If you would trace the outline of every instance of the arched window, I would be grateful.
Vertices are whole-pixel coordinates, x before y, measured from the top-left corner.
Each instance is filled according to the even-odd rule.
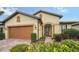
[[[39,16],[40,17],[42,18],[43,15],[40,13]]]
[[[20,22],[20,16],[17,16],[17,22]]]

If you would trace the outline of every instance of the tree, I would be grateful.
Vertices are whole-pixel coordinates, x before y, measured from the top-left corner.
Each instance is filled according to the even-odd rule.
[[[4,12],[5,11],[0,11],[0,15],[2,15]]]

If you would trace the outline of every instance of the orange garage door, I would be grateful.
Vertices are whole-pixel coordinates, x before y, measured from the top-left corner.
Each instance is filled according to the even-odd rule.
[[[31,39],[31,34],[33,30],[33,26],[18,26],[14,27],[10,27],[8,28],[9,32],[9,38],[16,39]]]

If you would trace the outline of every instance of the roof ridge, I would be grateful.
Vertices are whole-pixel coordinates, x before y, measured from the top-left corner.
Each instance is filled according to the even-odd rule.
[[[47,11],[40,10],[36,12],[32,15],[35,15],[39,13],[40,12],[42,12],[50,14],[57,16],[61,17],[59,18],[63,17],[63,15],[59,15],[58,13],[47,12],[49,11]]]
[[[40,18],[34,15],[30,14],[29,14],[25,12],[16,10],[15,13],[18,12],[16,13],[21,13],[25,14],[36,17],[36,18]]]

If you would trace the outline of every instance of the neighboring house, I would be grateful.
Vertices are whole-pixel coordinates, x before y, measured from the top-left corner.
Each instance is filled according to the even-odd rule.
[[[76,21],[62,21],[61,23],[60,21],[61,29],[62,33],[64,29],[70,29],[74,27],[72,25],[78,22]]]
[[[25,13],[16,11],[15,13],[14,13],[3,21],[1,22],[0,23],[0,29],[1,33],[3,31],[5,34],[5,39],[9,39],[7,38],[12,39],[25,39],[30,40],[31,39],[31,35],[32,33],[36,33],[37,37],[37,39],[38,39],[43,36],[44,36],[44,35],[48,37],[48,36],[53,38],[54,34],[60,34],[61,32],[61,30],[69,28],[72,28],[72,23],[75,23],[73,22],[60,22],[60,20],[62,17],[63,16],[58,14],[52,13],[51,13],[44,11],[39,11],[34,14],[35,15],[30,15]]]
[[[72,24],[72,28],[78,30],[79,30],[79,22],[75,22],[77,23]]]

